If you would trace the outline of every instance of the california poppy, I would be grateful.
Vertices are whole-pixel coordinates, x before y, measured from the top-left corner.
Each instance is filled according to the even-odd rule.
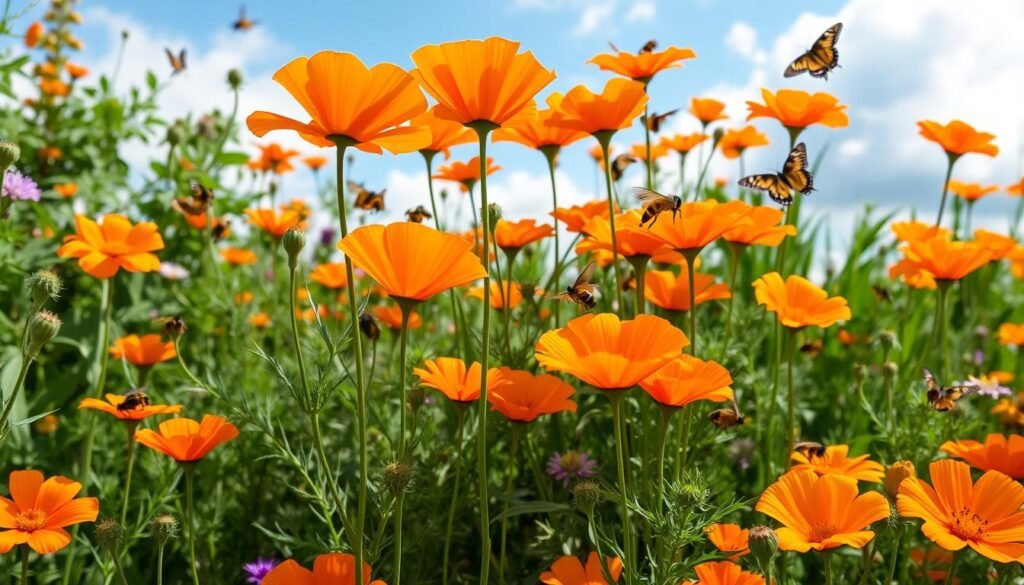
[[[125,216],[114,214],[104,216],[101,225],[82,215],[76,215],[76,234],[65,236],[63,245],[57,250],[57,256],[65,258],[77,258],[81,269],[95,278],[105,279],[113,277],[122,268],[129,272],[150,272],[159,270],[160,261],[152,252],[163,249],[164,243],[154,223],[144,222],[133,226]]]
[[[993,261],[1002,260],[1011,256],[1018,249],[1018,243],[1013,237],[997,233],[982,229],[977,229],[974,233],[974,243],[991,252]]]
[[[73,183],[62,183],[54,185],[54,190],[57,194],[66,199],[72,198],[76,195],[78,188],[77,184]]]
[[[309,156],[303,157],[302,161],[306,164],[309,169],[314,171],[319,171],[322,167],[326,165],[328,161],[327,157],[322,156],[318,155],[311,155]]]
[[[124,395],[107,393],[104,400],[92,398],[84,398],[80,403],[78,408],[92,409],[104,412],[122,420],[133,421],[139,421],[155,415],[168,414],[177,414],[181,412],[182,405],[155,405],[146,403],[130,408],[123,408],[126,399]]]
[[[815,453],[806,453],[799,451],[793,451],[790,456],[791,471],[809,470],[821,475],[839,475],[856,480],[876,483],[882,480],[884,473],[883,465],[870,460],[870,455],[865,454],[853,457],[848,457],[849,449],[848,445],[830,445],[825,448],[824,454],[819,456]]]
[[[445,160],[449,160],[451,148],[458,145],[474,143],[476,138],[472,130],[458,122],[438,116],[438,109],[442,106],[436,105],[426,111],[412,118],[410,122],[410,126],[421,126],[429,128],[431,136],[431,143],[419,150],[434,153],[442,153]]]
[[[402,309],[397,305],[390,305],[388,306],[378,305],[373,307],[372,311],[375,318],[385,324],[389,329],[396,330],[400,330],[402,323]],[[421,327],[422,320],[419,314],[415,311],[410,311],[408,325],[409,329],[415,329]]]
[[[506,308],[513,309],[517,307],[523,300],[522,286],[517,283],[509,283],[508,281],[490,280],[489,283],[490,289],[489,301],[492,308],[497,309],[502,309]],[[483,286],[478,286],[469,288],[466,293],[466,297],[484,300]]]
[[[680,67],[682,61],[696,58],[696,54],[692,49],[673,47],[660,51],[642,51],[636,54],[618,50],[616,54],[598,54],[587,62],[597,65],[600,69],[613,72],[636,81],[646,84],[658,73],[667,69]]]
[[[690,307],[690,284],[688,276],[685,271],[677,275],[671,271],[647,271],[645,275],[645,285],[644,290],[645,298],[654,305],[667,310],[676,311],[688,311]],[[731,295],[728,285],[721,283],[716,283],[714,275],[702,273],[694,273],[694,302],[698,305],[714,300],[729,299]]]
[[[312,571],[306,569],[293,560],[287,560],[277,565],[259,581],[261,585],[356,585],[356,561],[353,555],[345,553],[329,553],[317,556],[314,562]],[[387,585],[383,580],[371,580],[370,575],[373,567],[364,562],[362,573],[365,585]]]
[[[290,229],[300,225],[300,218],[296,212],[289,210],[285,210],[278,213],[272,209],[246,209],[245,212],[251,225],[259,228],[268,234],[275,238],[281,238]]]
[[[587,86],[579,85],[571,89],[559,104],[550,121],[552,125],[588,133],[592,135],[604,132],[611,132],[630,127],[636,118],[642,114],[648,102],[648,97],[641,83],[619,78],[615,78],[608,81],[600,94],[594,94]]]
[[[999,185],[984,185],[979,183],[965,182],[954,180],[950,180],[947,184],[947,189],[955,195],[969,202],[974,202],[988,195],[999,191]]]
[[[700,121],[704,127],[714,122],[729,118],[724,113],[725,105],[723,102],[709,98],[702,98],[692,97],[690,103],[689,112]]]
[[[1013,345],[1024,349],[1024,323],[1019,324],[1011,323],[1003,323],[999,326],[997,334],[999,341],[1002,345]]]
[[[551,123],[564,97],[561,93],[556,92],[549,95],[546,101],[548,109],[538,111],[536,118],[522,118],[503,128],[496,130],[493,136],[493,142],[515,142],[532,149],[541,150],[552,148],[560,149],[588,136],[587,132],[556,126]]]
[[[548,571],[541,573],[540,581],[546,585],[610,585],[605,579],[602,569],[600,558],[596,552],[590,552],[585,567],[579,559],[574,556],[564,556],[553,563]],[[618,582],[623,569],[623,562],[618,557],[608,557],[607,562],[608,570],[613,582]]]
[[[81,484],[59,475],[45,479],[42,473],[36,470],[11,471],[9,478],[10,499],[0,496],[0,554],[9,552],[15,545],[26,544],[38,554],[51,554],[65,548],[71,541],[71,536],[63,528],[84,522],[95,522],[99,512],[99,500],[94,497],[74,498],[83,489]]]
[[[26,32],[24,38],[24,43],[27,48],[35,48],[45,32],[44,26],[39,20],[31,23]]]
[[[973,467],[982,471],[997,471],[1019,481],[1024,479],[1024,436],[1013,434],[1006,436],[999,434],[993,433],[987,435],[984,443],[972,440],[947,441],[939,449],[953,457],[961,459]]]
[[[554,376],[547,374],[535,375],[527,371],[501,367],[495,377],[499,379],[494,389],[488,393],[488,398],[493,410],[498,410],[511,421],[521,423],[532,422],[542,415],[563,412],[576,412],[578,406],[571,398],[575,391],[573,387]]]
[[[186,418],[175,418],[161,422],[157,431],[144,429],[137,432],[135,438],[140,443],[174,459],[180,463],[196,462],[202,459],[218,445],[236,438],[239,433],[238,428],[221,416],[205,414],[201,422]]]
[[[628,153],[638,160],[642,161],[646,164],[653,161],[657,164],[658,159],[665,157],[669,154],[669,147],[667,142],[663,139],[656,143],[653,143],[650,147],[650,161],[648,159],[648,150],[646,144],[642,143],[632,144]]]
[[[290,160],[299,155],[299,151],[292,149],[284,149],[280,144],[274,143],[270,143],[265,145],[256,144],[260,151],[260,157],[247,163],[247,167],[251,170],[276,174],[280,175],[295,170]]]
[[[324,50],[309,58],[298,57],[277,71],[272,78],[287,90],[312,119],[307,123],[265,111],[253,112],[246,120],[248,127],[259,138],[274,130],[293,130],[308,142],[321,147],[334,146],[337,140],[366,152],[380,154],[383,148],[395,154],[414,151],[429,145],[431,132],[424,126],[403,126],[409,119],[427,110],[427,103],[413,78],[399,67],[386,63],[367,68],[355,55]]]
[[[927,273],[936,280],[950,282],[959,280],[992,260],[992,252],[972,242],[953,241],[941,236],[934,236],[926,239],[908,241],[901,249],[910,267]]]
[[[869,492],[858,495],[857,481],[841,475],[818,475],[811,470],[788,472],[762,494],[754,509],[779,521],[783,526],[776,530],[780,550],[802,552],[813,550],[824,551],[848,545],[854,548],[861,548],[874,538],[874,532],[866,529],[870,524],[888,517],[890,513],[888,501],[878,492]]]
[[[749,214],[734,227],[723,234],[722,238],[731,243],[747,246],[753,245],[778,246],[786,236],[794,236],[798,233],[795,226],[788,224],[778,225],[783,221],[785,212],[776,208],[764,206],[756,206],[751,208]]]
[[[991,142],[996,136],[985,132],[979,132],[970,125],[960,120],[954,120],[944,125],[934,121],[925,120],[918,122],[920,135],[930,141],[937,143],[948,154],[956,157],[969,153],[976,153],[994,157],[998,154],[999,148]]]
[[[695,132],[690,134],[676,134],[672,136],[665,136],[660,139],[659,143],[676,152],[682,154],[688,153],[702,143],[711,137],[701,132]]]
[[[681,584],[698,585],[765,585],[765,579],[761,575],[743,570],[741,566],[729,561],[714,561],[703,563],[694,567],[698,581],[694,582],[685,581]]]
[[[761,277],[753,283],[757,303],[764,306],[770,312],[776,313],[780,323],[787,328],[798,329],[808,326],[828,327],[837,322],[851,319],[851,313],[846,299],[840,296],[829,297],[827,292],[804,278],[796,275],[791,275],[784,281],[779,273],[773,272]]]
[[[659,237],[640,225],[641,214],[636,210],[631,210],[617,216],[615,240],[618,255],[628,258],[639,256],[655,258],[659,262],[671,263],[679,261],[681,257],[676,253]],[[580,254],[597,250],[611,251],[613,244],[611,233],[611,223],[607,217],[598,216],[587,220],[581,232],[588,235],[577,246],[576,251]],[[601,265],[607,265],[611,259],[609,254]]]
[[[640,382],[640,387],[660,405],[672,408],[681,408],[696,401],[705,400],[713,402],[724,402],[733,399],[733,392],[730,386],[733,380],[728,371],[715,361],[705,361],[687,354],[681,354],[674,359]]]
[[[257,257],[254,251],[248,249],[232,247],[226,247],[219,250],[222,258],[230,264],[237,266],[240,265],[250,265],[256,263]]]
[[[706,536],[718,550],[729,555],[730,560],[734,561],[749,554],[749,530],[735,524],[727,523],[717,523],[708,526],[705,531]]]
[[[495,229],[495,239],[498,247],[506,251],[521,248],[552,235],[554,231],[552,226],[545,224],[538,225],[535,219],[525,219],[515,222],[501,220],[497,222]]]
[[[928,239],[932,237],[939,236],[949,239],[952,235],[951,231],[942,227],[936,227],[935,225],[914,220],[907,220],[909,221],[895,222],[889,226],[898,241],[907,242]]]
[[[764,104],[747,100],[749,113],[747,120],[763,117],[775,119],[792,132],[797,132],[811,125],[820,124],[830,128],[842,128],[848,126],[849,118],[845,111],[848,106],[839,104],[838,99],[827,93],[819,92],[812,94],[805,91],[792,89],[783,89],[775,93],[763,88],[761,91]]]
[[[462,403],[476,401],[480,395],[481,373],[481,366],[479,362],[472,362],[468,367],[462,359],[451,357],[440,357],[432,360],[428,359],[424,361],[424,368],[414,368],[413,373],[419,378],[422,385],[440,391],[451,401]],[[488,392],[494,391],[503,382],[497,368],[491,368],[488,377]]]
[[[680,210],[681,218],[660,218],[649,230],[663,239],[669,247],[681,252],[688,251],[699,251],[732,229],[742,224],[744,219],[751,213],[752,207],[741,201],[731,201],[723,203],[711,199],[703,201],[684,202]]]
[[[331,262],[319,264],[309,273],[309,278],[327,288],[335,290],[343,288],[347,285],[347,276],[345,264],[340,262]]]
[[[461,191],[469,191],[480,181],[481,175],[480,157],[473,157],[466,162],[454,161],[449,164],[441,166],[432,178],[455,182],[460,184]],[[502,169],[502,167],[493,163],[493,159],[488,156],[486,172],[488,176]]]
[[[574,233],[583,233],[584,226],[591,219],[597,217],[602,217],[606,219],[609,217],[609,209],[607,204],[602,201],[593,201],[591,202],[566,208],[558,208],[550,214],[557,220],[562,221],[565,226],[566,231]]]
[[[738,158],[749,148],[769,145],[769,141],[766,135],[757,130],[754,126],[747,125],[741,129],[731,129],[726,131],[719,142],[718,147],[726,158],[731,159]]]
[[[142,337],[132,334],[115,340],[109,350],[110,356],[114,359],[124,359],[137,366],[151,366],[161,362],[176,358],[176,353],[174,343],[170,341],[165,342],[159,334],[147,334]]]

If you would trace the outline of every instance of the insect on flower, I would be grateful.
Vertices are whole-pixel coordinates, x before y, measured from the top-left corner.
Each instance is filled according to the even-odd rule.
[[[979,390],[979,386],[975,385],[962,385],[944,386],[939,383],[932,372],[928,368],[923,368],[923,376],[928,389],[927,396],[929,403],[935,410],[942,412],[947,412],[953,410],[961,399],[975,393]]]
[[[116,405],[117,411],[141,410],[150,405],[150,400],[147,393],[142,387],[128,392],[123,395],[123,401]]]
[[[598,285],[591,283],[591,279],[596,265],[595,262],[591,262],[580,274],[572,285],[568,287],[566,291],[547,298],[577,303],[582,306],[587,310],[593,309],[596,306]]]
[[[638,201],[643,204],[643,214],[639,225],[643,226],[650,222],[649,228],[655,224],[659,215],[671,210],[674,222],[682,206],[682,199],[677,196],[670,196],[662,194],[652,190],[640,187],[634,187],[633,191]]]

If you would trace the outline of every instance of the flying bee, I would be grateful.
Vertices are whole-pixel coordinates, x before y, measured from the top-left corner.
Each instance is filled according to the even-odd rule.
[[[156,322],[162,324],[163,328],[163,337],[169,339],[174,339],[179,337],[187,331],[187,326],[185,322],[181,317],[176,315],[157,319]]]
[[[638,284],[637,281],[636,273],[632,273],[623,280],[621,287],[622,291],[627,292],[636,289]]]
[[[172,76],[185,71],[186,67],[186,49],[183,47],[177,55],[172,52],[170,48],[165,48],[165,52],[172,69]]]
[[[611,169],[611,173],[613,182],[618,182],[622,177],[629,166],[638,161],[637,158],[629,154],[620,154],[613,159]]]
[[[805,342],[799,347],[800,351],[812,357],[818,356],[823,351],[823,340],[819,338]]]
[[[387,189],[376,192],[371,191],[365,187],[362,183],[357,183],[353,181],[348,181],[347,186],[349,191],[355,194],[356,198],[354,205],[357,209],[370,210],[378,212],[385,210],[384,197]]]
[[[633,191],[637,199],[644,205],[640,225],[642,226],[650,222],[649,228],[655,224],[659,215],[665,212],[672,211],[673,222],[681,209],[682,201],[681,197],[664,195],[655,191],[640,187],[634,187]]]
[[[249,19],[246,15],[246,10],[244,5],[240,7],[238,19],[232,24],[233,29],[237,31],[245,31],[249,30],[259,22]]]
[[[716,409],[709,414],[709,420],[721,430],[727,430],[736,426],[741,426],[746,423],[745,418],[739,411],[734,400],[731,408]]]
[[[143,410],[145,407],[150,405],[150,400],[145,390],[140,388],[128,392],[122,395],[123,401],[116,405],[116,409],[119,411]]]
[[[229,235],[230,225],[230,220],[219,218],[215,218],[212,223],[211,228],[211,234],[214,240],[221,240]]]
[[[214,197],[212,190],[207,188],[197,181],[193,179],[189,180],[190,192],[189,196],[175,198],[172,204],[173,208],[184,215],[197,216],[204,215],[211,204]]]
[[[592,261],[580,274],[572,285],[567,288],[566,291],[547,298],[573,302],[584,307],[588,311],[596,306],[598,285],[591,283],[592,277],[596,264]]]
[[[809,459],[812,457],[823,457],[826,452],[826,446],[822,443],[811,441],[799,441],[794,444],[792,451],[800,454]]]
[[[657,48],[658,44],[655,39],[649,40],[642,46],[638,52],[638,54],[649,53],[653,52]]]
[[[943,386],[939,384],[932,372],[928,369],[924,367],[923,372],[924,379],[927,386],[927,397],[930,404],[935,410],[942,412],[947,412],[953,410],[961,399],[977,392],[980,388],[976,385],[965,385]]]
[[[378,340],[381,332],[379,327],[373,317],[366,313],[362,313],[359,318],[359,327],[362,332],[370,341],[374,342]]]
[[[421,205],[406,211],[406,216],[409,221],[415,223],[421,223],[426,219],[432,219],[434,216]]]
[[[647,118],[647,126],[650,131],[657,134],[660,130],[663,123],[671,116],[678,112],[680,110],[676,109],[661,114],[655,113],[651,113]]]
[[[891,294],[887,288],[881,285],[875,284],[871,286],[872,291],[876,298],[880,301],[888,302],[892,302],[892,298]]]

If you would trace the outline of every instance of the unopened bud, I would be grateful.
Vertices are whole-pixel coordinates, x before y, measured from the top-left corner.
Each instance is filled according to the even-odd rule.
[[[416,385],[409,389],[407,396],[407,402],[411,410],[414,412],[418,411],[425,403],[426,399],[426,392],[421,386]]]
[[[28,328],[27,343],[25,350],[26,356],[33,359],[37,356],[44,345],[57,335],[62,324],[61,320],[54,314],[48,311],[40,311],[31,317]]]
[[[879,341],[883,348],[887,350],[894,348],[897,344],[897,334],[889,330],[883,330],[879,335]]]
[[[868,372],[867,367],[863,364],[855,364],[853,367],[853,377],[855,382],[859,384],[865,380],[867,376]]]
[[[899,371],[898,365],[894,362],[890,361],[886,361],[882,366],[882,372],[884,377],[891,379],[896,377]]]
[[[712,137],[713,139],[713,144],[716,145],[721,141],[724,136],[725,130],[719,127],[714,130]]]
[[[178,122],[176,122],[168,126],[166,134],[166,141],[173,147],[180,143],[184,138],[184,130]]]
[[[158,542],[159,546],[164,546],[168,541],[177,537],[179,533],[179,529],[180,525],[178,520],[175,516],[168,514],[159,514],[153,518],[151,525],[151,532]]]
[[[778,538],[774,530],[766,526],[760,525],[750,529],[748,537],[748,545],[752,556],[758,564],[761,569],[764,570],[771,566],[773,560],[779,549],[779,543]]]
[[[895,501],[899,491],[900,484],[907,478],[916,477],[916,471],[913,462],[902,460],[894,463],[886,469],[883,481],[883,487],[886,494],[891,501]]]
[[[37,310],[41,309],[48,300],[55,300],[58,298],[62,288],[62,281],[54,272],[47,270],[39,270],[27,278],[25,282],[26,286],[29,290],[33,307]]]
[[[234,90],[238,90],[244,81],[242,73],[239,69],[230,69],[227,75],[227,80],[230,87]]]
[[[381,481],[384,488],[389,492],[396,496],[407,492],[413,481],[413,476],[411,467],[407,464],[399,461],[395,461],[386,465],[381,474]]]
[[[492,233],[496,228],[497,223],[502,219],[502,210],[500,206],[495,203],[488,204],[488,210],[482,210],[486,214],[483,216],[487,218],[488,233]]]
[[[572,489],[573,499],[575,506],[587,512],[591,511],[601,502],[601,493],[599,485],[595,482],[590,480],[584,480],[575,484]]]
[[[20,159],[20,148],[18,144],[9,140],[0,140],[0,173],[4,172]]]
[[[298,262],[298,258],[306,242],[306,236],[305,231],[299,228],[294,227],[287,230],[283,237],[283,245],[288,257],[288,266],[292,269],[296,268]]]
[[[124,530],[120,524],[114,519],[105,519],[96,523],[95,527],[97,544],[99,548],[113,554],[117,554],[124,540]]]

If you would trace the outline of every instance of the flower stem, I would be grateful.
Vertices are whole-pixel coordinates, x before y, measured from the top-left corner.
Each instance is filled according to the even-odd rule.
[[[625,391],[612,390],[605,393],[610,401],[613,419],[617,463],[618,485],[620,492],[621,518],[623,534],[623,562],[627,585],[632,585],[634,581],[633,576],[636,569],[632,564],[631,528],[629,516],[628,497],[628,488],[626,482],[623,427]]]
[[[594,135],[601,147],[605,161],[605,175],[612,245],[612,264],[615,276],[616,286],[615,286],[617,306],[620,311],[624,308],[622,296],[622,282],[618,260],[618,252],[615,222],[615,205],[612,185],[610,155],[610,142],[615,131],[603,131]]]
[[[824,555],[824,565],[825,581],[825,585],[832,585],[833,581],[832,564],[832,556],[831,552],[825,552]]]
[[[796,340],[797,335],[795,331],[787,328],[787,389],[788,397],[787,404],[788,444],[784,452],[784,461],[783,465],[785,465],[785,458],[797,440],[798,432],[796,424],[795,408],[794,373],[794,363]]]
[[[125,421],[125,427],[128,434],[127,457],[125,480],[123,488],[123,497],[120,521],[121,526],[125,526],[128,508],[130,493],[130,489],[133,472],[135,449],[135,432],[138,425],[138,421]]]
[[[462,464],[462,449],[464,437],[465,417],[465,409],[461,404],[457,404],[458,414],[458,426],[455,444],[456,448],[455,475],[449,507],[443,554],[443,585],[448,585],[450,548],[454,525],[455,515],[458,499],[460,484]]]
[[[21,570],[20,585],[28,585],[28,571],[29,549],[27,544],[20,546],[21,564]]]
[[[956,581],[956,576],[959,564],[962,557],[961,551],[957,551],[953,553],[953,558],[945,581],[945,585],[953,585]]]
[[[157,585],[163,585],[163,561],[164,555],[165,543],[161,542],[158,545],[157,563],[156,567]]]
[[[506,539],[507,535],[508,513],[509,504],[512,498],[514,486],[514,472],[516,464],[516,457],[521,436],[527,428],[525,424],[517,423],[512,423],[512,431],[510,441],[509,460],[509,464],[506,475],[506,485],[501,526],[501,535],[499,549],[499,582],[504,584],[505,580]]]
[[[7,433],[6,424],[18,396],[26,378],[30,366],[33,360],[28,355],[24,355],[18,376],[9,398],[0,417],[0,443],[5,442]],[[0,393],[0,399],[2,399],[2,393]]]
[[[196,560],[195,543],[194,509],[193,504],[193,485],[194,463],[184,463],[183,468],[186,480],[186,498],[187,516],[189,535],[189,542],[191,566],[194,585],[199,585],[198,569]]]
[[[643,123],[645,134],[645,155],[646,185],[647,189],[654,190],[654,175],[653,168],[654,166],[651,155],[651,140],[649,120],[649,106],[645,106],[643,119]],[[608,157],[609,153],[605,152],[606,168],[608,167]],[[613,231],[614,234],[614,226]]]
[[[735,292],[735,283],[740,259],[744,246],[740,244],[729,242],[730,255],[729,286],[730,296],[727,303],[726,326],[719,362],[723,361],[727,353],[733,325],[733,315]]]
[[[670,427],[671,416],[674,412],[674,409],[665,408],[661,408],[659,431],[658,470],[658,495],[657,504],[655,510],[656,515],[660,517],[663,511],[663,507],[665,488],[664,474],[665,460],[665,451],[667,440],[668,431]]]
[[[687,269],[689,293],[689,316],[690,324],[689,333],[690,349],[691,355],[696,356],[697,341],[696,337],[697,333],[697,323],[695,293],[695,264],[697,257],[700,253],[700,249],[687,249],[681,251],[687,262]]]
[[[402,313],[400,340],[399,375],[400,411],[400,435],[398,445],[398,460],[405,464],[407,444],[407,403],[406,370],[407,353],[409,330],[409,322],[414,302],[406,299],[399,299],[398,303]],[[395,542],[394,546],[393,579],[395,585],[400,585],[401,579],[402,544],[403,539],[404,491],[398,494],[394,519]]]
[[[950,281],[937,280],[937,297],[935,323],[936,335],[936,342],[939,347],[939,354],[943,378],[944,383],[948,383],[950,372],[949,373],[948,348],[945,340],[946,318],[946,306],[948,298],[948,292],[952,282]]]
[[[646,268],[650,258],[643,255],[636,255],[628,258],[629,261],[633,268],[634,276],[636,281],[635,296],[634,319],[637,315],[645,314],[645,280]]]
[[[680,158],[679,179],[680,197],[684,203],[687,199],[687,193],[685,187],[685,168],[686,158],[688,153],[684,152],[679,153]]]
[[[119,577],[120,581],[123,585],[129,585],[128,581],[123,570],[119,557],[120,551],[113,551],[112,555],[112,561],[114,565],[116,572]]]
[[[948,197],[948,185],[951,178],[954,165],[960,155],[949,154],[947,168],[944,181],[942,185],[942,192],[939,211],[935,225],[935,227],[941,227],[943,215]]]
[[[541,150],[547,161],[551,186],[552,196],[552,206],[553,212],[558,210],[558,204],[555,169],[557,156],[560,150],[559,146],[542,146]],[[556,281],[561,271],[560,254],[560,242],[558,221],[554,221],[554,254],[555,266],[553,271]],[[556,303],[553,308],[555,329],[560,327],[560,313],[561,303]]]

